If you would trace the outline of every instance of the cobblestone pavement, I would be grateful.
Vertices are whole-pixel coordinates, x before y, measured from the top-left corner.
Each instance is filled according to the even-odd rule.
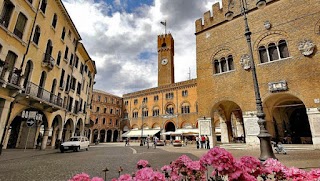
[[[98,176],[104,178],[104,174],[102,170],[108,167],[107,177],[106,181],[118,176],[118,169],[120,165],[125,170],[120,174],[136,172],[135,164],[141,159],[147,159],[152,167],[160,169],[164,165],[184,154],[195,160],[201,157],[208,150],[200,149],[196,149],[194,145],[189,145],[186,147],[177,147],[167,146],[147,149],[146,147],[140,147],[138,143],[133,143],[125,148],[123,143],[109,143],[107,144],[101,144],[91,147],[89,151],[71,152],[61,153],[57,150],[47,150],[43,151],[37,150],[20,150],[18,149],[4,150],[0,158],[0,180],[11,181],[26,181],[30,180],[49,181],[66,181],[74,175],[78,173],[85,172],[92,176]],[[276,155],[279,160],[287,166],[293,166],[305,169],[320,167],[320,150],[316,150],[294,151],[290,150],[287,155]],[[228,150],[237,158],[246,155],[257,157],[259,156],[259,150]]]

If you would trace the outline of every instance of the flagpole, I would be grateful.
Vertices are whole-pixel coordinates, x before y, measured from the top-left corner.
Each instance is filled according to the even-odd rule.
[[[165,36],[166,34],[166,19],[165,21]]]

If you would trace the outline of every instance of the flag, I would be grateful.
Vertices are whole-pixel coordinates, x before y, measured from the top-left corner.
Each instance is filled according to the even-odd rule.
[[[164,21],[165,22],[161,21],[160,23],[165,26],[166,26],[166,22]]]

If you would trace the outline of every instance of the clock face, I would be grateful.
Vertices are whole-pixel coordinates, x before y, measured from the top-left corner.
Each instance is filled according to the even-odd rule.
[[[165,59],[162,59],[161,63],[162,65],[166,65],[168,63],[168,59],[164,58]]]

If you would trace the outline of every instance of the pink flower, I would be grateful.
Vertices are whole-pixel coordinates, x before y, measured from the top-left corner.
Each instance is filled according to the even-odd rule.
[[[173,169],[168,165],[166,165],[161,168],[162,171],[167,171],[165,172],[170,171]]]
[[[191,161],[187,163],[186,164],[187,168],[191,170],[198,171],[200,171],[202,168],[200,162],[201,161]]]
[[[137,171],[135,175],[135,180],[138,181],[150,181],[150,177],[151,178],[153,174],[153,170],[151,168],[145,167],[147,168],[143,168]]]
[[[148,166],[149,166],[149,164],[147,160],[139,160],[137,163],[137,168],[139,169],[144,168]]]
[[[320,179],[320,169],[312,169],[308,174],[308,179],[314,181],[319,181]]]
[[[123,174],[125,175],[121,175],[117,181],[133,181],[133,180],[130,174]]]
[[[88,174],[84,173],[79,173],[81,174],[77,174],[72,177],[69,181],[90,181],[90,176]]]
[[[296,181],[303,181],[307,180],[308,175],[306,171],[293,167],[291,167],[284,171],[287,179],[289,180]]]
[[[99,177],[94,177],[90,180],[93,181],[103,181],[105,180]]]

